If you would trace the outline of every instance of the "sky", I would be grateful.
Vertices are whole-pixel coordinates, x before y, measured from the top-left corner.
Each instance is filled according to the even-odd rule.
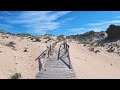
[[[49,34],[58,35],[62,34],[67,35],[71,35],[80,34],[93,30],[97,32],[101,31],[105,31],[109,26],[111,24],[120,25],[120,11],[0,11],[0,29],[4,29],[6,32],[17,33],[28,33],[34,35],[38,35]]]

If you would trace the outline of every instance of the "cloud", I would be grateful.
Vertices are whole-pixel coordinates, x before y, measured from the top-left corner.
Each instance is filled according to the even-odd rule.
[[[8,15],[11,16],[13,14],[8,11],[0,11],[0,14],[4,15]]]
[[[11,15],[13,14],[8,11],[4,11],[5,14]]]
[[[66,29],[69,31],[70,35],[76,34],[80,34],[86,31],[88,29],[82,28],[72,28],[70,29]]]
[[[98,32],[101,31],[106,31],[110,24],[120,24],[120,20],[112,20],[110,21],[106,21],[94,23],[90,23],[86,24],[88,25],[88,30],[90,30],[90,29]]]
[[[110,20],[112,21],[107,21],[95,23],[89,23],[88,26],[98,26],[102,25],[115,24],[120,23],[120,20]]]
[[[32,24],[40,22],[48,22],[53,21],[57,19],[62,16],[63,16],[71,11],[62,11],[51,14],[49,14],[53,12],[47,11],[24,11],[26,12],[21,12],[20,15],[19,15],[15,18],[13,19],[15,20],[9,20],[8,23],[15,24],[27,24],[25,23],[30,24]]]
[[[32,32],[38,34],[40,34],[44,32],[44,33],[48,31],[49,30],[53,30],[59,28],[63,22],[60,22],[58,19],[63,16],[71,12],[72,11],[62,11],[56,12],[58,11],[54,12],[56,11],[23,11],[13,12],[9,12],[5,11],[4,13],[9,14],[7,15],[12,15],[12,16],[8,18],[9,17],[4,16],[4,19],[2,16],[0,19],[4,20],[5,23],[12,26],[18,25],[17,26],[25,27],[26,28],[26,32]],[[69,19],[65,21],[66,23]],[[18,28],[19,30],[19,27]]]
[[[110,11],[108,12],[115,13],[120,13],[120,11]]]
[[[67,30],[70,30],[72,32],[78,32],[76,31],[87,30],[84,28],[72,28]]]
[[[120,16],[116,16],[115,19],[120,19]]]
[[[64,25],[68,23],[66,22],[69,22],[73,20],[74,20],[73,16],[72,18],[67,18],[63,20],[60,21],[60,23],[64,24]]]
[[[9,29],[7,28],[11,29],[10,28],[12,29],[13,27],[11,25],[3,24],[0,23],[0,28],[4,28]]]
[[[88,28],[87,31],[91,31],[92,30],[96,32],[104,31],[106,29],[102,28]]]
[[[106,30],[106,28],[104,27],[87,27],[83,28],[74,28],[68,29],[70,34],[69,35],[82,34],[86,32],[90,31],[94,30],[92,31],[98,32]]]

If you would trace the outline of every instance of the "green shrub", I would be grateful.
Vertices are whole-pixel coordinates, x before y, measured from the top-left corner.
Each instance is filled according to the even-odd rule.
[[[88,51],[94,52],[94,48],[92,47],[88,49],[90,50]]]
[[[11,47],[15,47],[12,45],[15,45],[15,43],[11,41],[11,43],[10,41],[7,45],[6,43],[6,46]]]
[[[96,53],[101,51],[97,50],[93,52],[95,52]]]
[[[86,45],[87,44],[82,45],[85,47]]]
[[[17,36],[24,37],[33,36],[31,34],[25,33],[19,33],[17,34],[15,35]]]
[[[20,73],[16,73],[9,78],[11,79],[17,79],[21,78],[21,74]]]
[[[51,39],[50,36],[46,36],[42,39]]]
[[[37,36],[35,39],[35,42],[40,42],[41,41]]]
[[[34,42],[41,42],[40,38],[38,37],[34,37],[30,39]]]
[[[64,35],[60,35],[56,38],[60,41],[63,40],[65,40],[65,39]]]
[[[28,50],[26,49],[29,49],[25,47],[23,52],[28,52]]]

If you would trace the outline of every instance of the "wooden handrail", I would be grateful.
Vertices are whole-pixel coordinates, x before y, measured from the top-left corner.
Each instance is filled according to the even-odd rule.
[[[40,54],[35,60],[35,61],[38,60],[39,66],[39,71],[42,69],[44,69],[45,64],[47,60],[51,54],[55,46],[58,42],[58,41],[54,43],[48,47],[47,48],[47,49]],[[44,59],[43,64],[41,61],[42,57]]]
[[[35,61],[38,60],[39,66],[39,71],[42,69],[44,69],[44,66],[47,60],[47,58],[49,58],[51,51],[51,44],[46,50],[42,52],[43,53],[39,55],[35,60]],[[41,59],[45,59],[44,60],[42,64]]]
[[[57,58],[58,60],[61,59],[62,61],[64,61],[63,56],[65,56],[67,54],[67,57],[69,62],[69,65],[67,65],[67,63],[64,62],[66,65],[69,66],[69,69],[72,69],[71,61],[70,61],[70,56],[69,56],[69,45],[67,44],[67,42],[64,41],[60,46],[60,47],[59,46],[58,57]],[[60,55],[62,50],[65,50],[64,54],[61,56]],[[61,48],[63,48],[61,49]],[[63,47],[62,46],[63,46]]]
[[[42,52],[43,53],[39,55],[35,60],[35,61],[39,59],[47,50],[46,48],[46,50]]]

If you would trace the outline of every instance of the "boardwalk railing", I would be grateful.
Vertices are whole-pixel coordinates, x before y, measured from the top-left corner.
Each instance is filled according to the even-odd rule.
[[[41,71],[41,69],[44,69],[46,61],[47,61],[50,56],[50,54],[51,56],[54,50],[55,45],[59,42],[58,41],[54,43],[48,47],[47,45],[47,49],[40,54],[35,60],[38,60],[39,67],[39,71]]]
[[[62,60],[64,64],[66,64],[69,67],[69,69],[72,69],[72,65],[71,65],[70,56],[69,56],[69,45],[66,42],[62,43],[59,48],[58,55],[57,59],[59,60],[59,59]],[[67,62],[65,61],[68,60]],[[68,62],[68,63],[67,63]]]
[[[51,44],[49,47],[48,46],[46,50],[42,52],[43,53],[39,55],[36,59],[37,60],[38,60],[39,67],[39,71],[42,69],[44,69],[45,64],[51,53]]]

